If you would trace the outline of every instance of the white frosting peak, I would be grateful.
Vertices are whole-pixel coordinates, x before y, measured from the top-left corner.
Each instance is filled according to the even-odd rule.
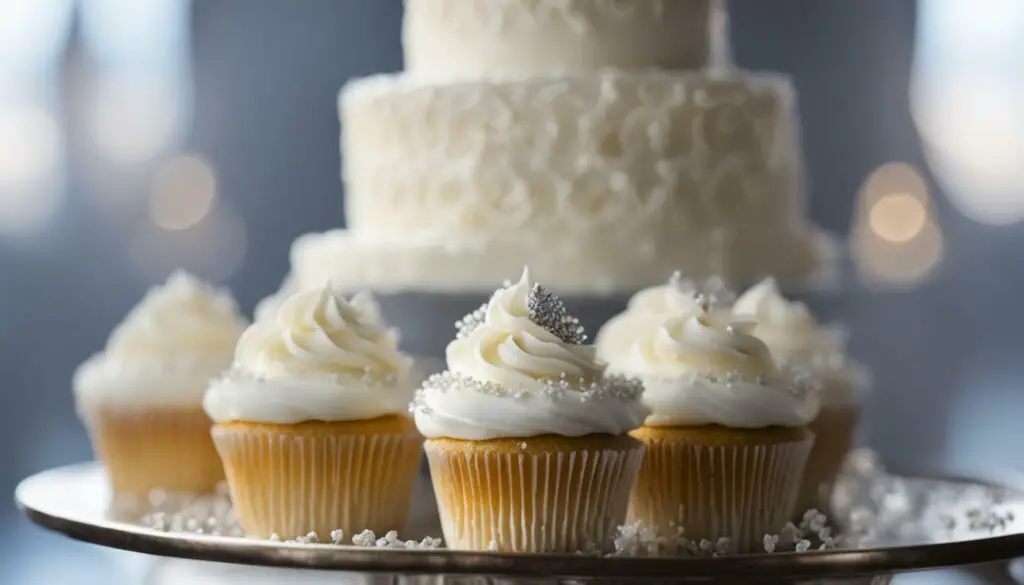
[[[412,407],[420,432],[429,437],[449,437],[476,440],[504,437],[524,437],[548,434],[575,436],[597,433],[620,434],[638,427],[646,414],[640,400],[640,388],[635,382],[617,377],[606,377],[603,364],[596,360],[594,347],[577,343],[583,337],[576,320],[569,316],[558,299],[530,280],[525,269],[519,282],[498,290],[486,305],[460,322],[458,337],[449,344],[446,352],[448,371],[427,381]]]
[[[632,351],[612,365],[616,370],[641,377],[645,384],[645,400],[653,411],[646,424],[656,426],[680,426],[714,424],[740,428],[756,428],[768,426],[802,426],[814,419],[820,406],[818,392],[801,374],[777,368],[766,345],[748,332],[751,324],[735,322],[702,311],[689,316],[674,318],[648,330],[633,346]]]
[[[846,331],[837,325],[821,325],[805,303],[786,299],[781,293],[775,280],[769,278],[746,291],[734,304],[733,313],[739,317],[753,319],[757,325],[751,332],[764,341],[778,360],[812,369],[816,375],[825,379],[823,401],[834,403],[842,403],[856,401],[860,389],[868,383],[866,371],[859,365],[848,359],[846,355]]]
[[[630,354],[622,363],[629,369],[643,374],[668,377],[692,374],[707,374],[723,378],[734,373],[753,379],[774,373],[775,367],[769,350],[763,342],[747,333],[749,324],[734,324],[704,312],[695,314],[671,319],[639,339],[633,346]]]
[[[451,372],[510,388],[537,388],[545,381],[564,377],[585,385],[595,382],[603,373],[603,367],[596,362],[594,346],[568,343],[559,338],[557,333],[542,326],[536,317],[531,318],[530,300],[534,295],[535,288],[529,279],[528,269],[524,271],[519,283],[496,291],[487,305],[483,322],[449,344],[445,354]]]
[[[103,352],[92,357],[75,372],[74,389],[79,402],[99,402],[122,407],[145,406],[190,407],[199,405],[209,380],[219,374],[230,365],[235,345],[246,324],[229,292],[216,289],[183,272],[174,272],[162,286],[153,287],[112,332]]]
[[[273,319],[256,323],[243,334],[236,351],[236,364],[259,378],[318,375],[341,375],[359,378],[365,376],[403,378],[408,372],[412,360],[398,352],[398,332],[384,326],[376,303],[368,293],[359,293],[349,301],[328,285],[321,289],[298,293],[283,301]]]
[[[676,272],[667,283],[642,290],[631,297],[627,304],[627,309],[607,322],[598,333],[596,341],[598,356],[601,360],[610,363],[620,360],[638,338],[646,331],[670,319],[687,316],[701,311],[705,308],[716,312],[732,301],[732,293],[718,279],[711,279],[699,285],[693,281],[681,279]]]
[[[329,284],[323,288],[300,292],[285,299],[274,314],[267,313],[244,333],[238,343],[233,372],[211,386],[204,404],[209,415],[217,421],[238,420],[286,424],[308,420],[361,420],[403,412],[410,398],[409,377],[413,361],[398,350],[398,333],[383,323],[378,306],[369,293],[360,293],[347,300]]]
[[[782,296],[774,278],[768,278],[745,292],[736,302],[733,307],[733,314],[747,316],[757,320],[759,333],[769,333],[768,337],[782,337],[786,332],[804,337],[818,329],[818,323],[808,307],[803,302],[791,301]]]

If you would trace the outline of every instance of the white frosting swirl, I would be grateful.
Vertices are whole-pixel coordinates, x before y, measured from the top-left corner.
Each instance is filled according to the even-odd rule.
[[[503,437],[525,437],[549,434],[572,436],[600,433],[621,434],[639,426],[646,414],[635,385],[617,377],[605,378],[603,364],[597,361],[594,346],[569,343],[531,319],[529,299],[533,286],[526,270],[519,282],[496,292],[487,305],[483,321],[471,331],[450,343],[446,352],[448,371],[427,381],[413,406],[417,425],[424,436],[479,440]]]
[[[848,358],[846,354],[847,335],[842,327],[835,325],[820,325],[805,303],[786,299],[780,292],[775,280],[769,278],[748,290],[738,299],[733,307],[733,312],[737,317],[752,319],[756,324],[751,333],[765,342],[773,354],[779,361],[798,365],[811,370],[823,380],[823,401],[829,404],[857,402],[860,391],[868,382],[866,370]]]
[[[219,422],[238,420],[244,421],[289,424],[310,420],[334,421],[363,420],[404,412],[411,397],[410,379],[412,360],[398,351],[398,333],[383,324],[376,302],[368,293],[360,293],[348,301],[329,284],[322,289],[300,292],[286,299],[273,317],[258,321],[244,333],[238,343],[233,372],[212,384],[203,404],[209,416]]]
[[[247,322],[241,315],[229,292],[215,289],[182,272],[176,272],[161,286],[152,288],[113,331],[103,352],[95,355],[79,367],[74,376],[73,386],[79,408],[106,406],[122,408],[167,407],[198,407],[210,380],[230,366],[235,345]]]
[[[597,355],[600,360],[612,363],[628,352],[633,343],[647,331],[673,318],[687,316],[701,311],[706,303],[710,303],[713,310],[720,310],[732,300],[732,294],[718,279],[711,279],[699,285],[691,280],[681,280],[677,272],[667,283],[642,290],[633,295],[628,302],[626,310],[609,320],[601,329],[596,337]]]
[[[818,392],[796,374],[778,369],[766,345],[744,331],[746,324],[731,323],[703,312],[689,316],[671,319],[649,331],[635,343],[627,356],[613,365],[615,370],[642,377],[646,388],[644,398],[652,412],[645,424],[653,426],[683,426],[716,424],[737,428],[760,428],[770,426],[802,426],[814,419],[820,407]]]

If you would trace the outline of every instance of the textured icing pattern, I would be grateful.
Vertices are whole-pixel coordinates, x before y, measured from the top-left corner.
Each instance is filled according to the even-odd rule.
[[[359,230],[403,240],[488,239],[508,230],[526,230],[543,234],[582,233],[614,227],[614,235],[649,238],[716,226],[755,231],[798,216],[802,208],[801,169],[792,130],[795,123],[788,84],[780,79],[719,80],[654,73],[607,74],[513,83],[418,84],[401,77],[377,77],[349,86],[342,98],[344,133],[347,220]]]
[[[507,271],[528,262],[543,267],[526,251],[543,241],[546,249],[570,244],[576,254],[589,242],[608,254],[605,267],[594,267],[593,273],[615,268],[615,279],[646,268],[621,264],[630,254],[658,271],[654,277],[630,278],[630,284],[654,284],[676,269],[693,278],[718,273],[749,279],[760,274],[805,275],[817,268],[811,252],[787,250],[792,266],[756,264],[773,251],[759,250],[766,243],[808,242],[800,224],[803,211],[803,176],[790,83],[784,77],[737,74],[719,77],[653,72],[604,72],[597,74],[525,80],[436,84],[398,76],[379,76],[355,83],[343,90],[340,103],[344,127],[346,215],[363,248],[434,246],[460,253],[485,245],[495,257],[513,249],[515,261],[499,269]],[[575,285],[556,275],[543,276],[560,287],[572,289]]]
[[[403,40],[406,69],[411,75],[444,78],[476,78],[494,75],[553,73],[573,71],[586,71],[607,67],[627,69],[656,68],[679,70],[700,68],[708,62],[711,41],[709,0],[406,0]]]

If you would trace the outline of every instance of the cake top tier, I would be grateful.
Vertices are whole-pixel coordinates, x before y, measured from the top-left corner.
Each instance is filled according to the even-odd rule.
[[[406,0],[403,39],[406,70],[413,75],[437,78],[472,78],[502,76],[522,76],[595,70],[604,68],[685,70],[702,68],[709,63],[712,44],[713,0]]]

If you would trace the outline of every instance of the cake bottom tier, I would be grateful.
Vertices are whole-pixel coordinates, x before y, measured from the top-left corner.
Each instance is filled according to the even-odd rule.
[[[570,242],[528,239],[490,242],[477,245],[451,245],[370,240],[353,231],[337,230],[300,236],[291,247],[291,264],[295,285],[304,288],[320,286],[328,280],[347,290],[371,289],[380,292],[489,292],[506,280],[515,279],[527,264],[535,278],[559,293],[595,296],[629,292],[664,282],[677,269],[685,278],[702,279],[717,275],[735,284],[748,284],[770,275],[784,285],[802,287],[817,284],[830,278],[838,251],[833,235],[809,226],[716,242],[714,238],[684,238],[651,249],[594,233]]]

